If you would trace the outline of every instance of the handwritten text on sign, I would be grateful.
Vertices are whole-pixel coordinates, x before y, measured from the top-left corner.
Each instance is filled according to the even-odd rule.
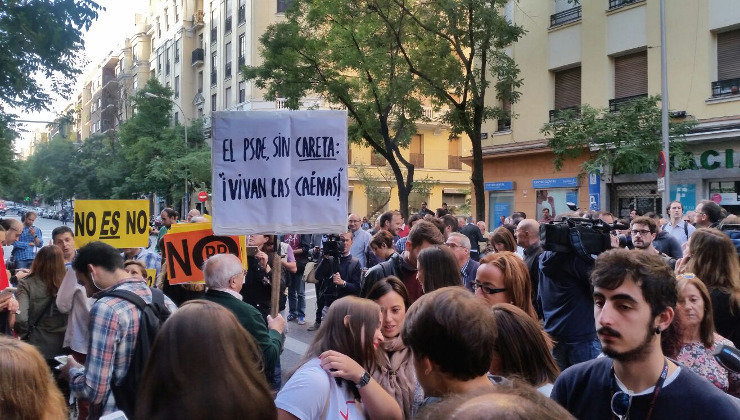
[[[214,138],[212,150],[213,186],[213,229],[217,234],[290,233],[320,233],[345,231],[347,207],[347,140],[346,111],[276,111],[214,112]]]
[[[78,247],[94,241],[101,241],[117,248],[142,247],[148,246],[149,240],[149,202],[145,200],[76,200],[74,204],[74,220],[75,242]]]
[[[176,284],[203,281],[204,276],[201,270],[204,262],[212,255],[230,253],[241,259],[243,251],[243,238],[236,236],[214,236],[212,229],[204,229],[202,230],[190,231],[175,233],[169,233],[164,236],[164,244],[168,278],[170,284]]]

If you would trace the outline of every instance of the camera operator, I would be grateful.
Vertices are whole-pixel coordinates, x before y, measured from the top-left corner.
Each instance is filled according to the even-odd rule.
[[[538,298],[542,309],[545,329],[556,343],[552,351],[554,357],[561,371],[572,365],[593,359],[599,355],[601,347],[596,334],[592,291],[589,277],[594,265],[594,259],[570,250],[555,251],[547,250],[541,254],[539,265],[540,269]],[[557,219],[561,220],[573,214],[560,214]]]
[[[352,234],[348,232],[340,235],[328,235],[323,250],[323,254],[316,268],[315,275],[318,282],[320,292],[317,301],[317,317],[314,327],[318,327],[321,322],[321,316],[335,300],[350,295],[359,296],[361,288],[362,267],[358,259],[353,257],[349,252],[352,245]]]

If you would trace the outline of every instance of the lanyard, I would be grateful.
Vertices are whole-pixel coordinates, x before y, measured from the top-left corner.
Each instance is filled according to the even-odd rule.
[[[668,371],[668,365],[667,360],[664,360],[664,364],[663,369],[659,378],[655,385],[653,390],[652,397],[649,407],[645,420],[649,420],[651,417],[658,396],[666,379]],[[613,365],[611,370],[612,382],[612,389],[613,391],[612,396],[620,390],[616,382],[614,370]],[[616,418],[613,413],[612,418]]]

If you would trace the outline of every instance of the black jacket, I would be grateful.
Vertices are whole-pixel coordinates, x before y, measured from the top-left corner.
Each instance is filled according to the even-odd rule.
[[[361,296],[366,297],[371,287],[379,280],[388,276],[394,276],[400,279],[403,278],[401,269],[403,258],[399,253],[395,253],[387,260],[379,263],[371,268],[366,272],[362,288]]]
[[[245,279],[245,283],[242,289],[241,293],[243,297],[243,301],[251,305],[260,311],[264,319],[270,313],[271,303],[271,272],[269,275],[261,266],[257,258],[253,256],[248,256],[248,270]],[[285,286],[281,278],[281,290],[279,304],[280,310],[285,309],[286,297],[284,292]]]
[[[323,256],[316,268],[315,276],[319,283],[319,292],[323,296],[325,308],[330,306],[333,301],[345,296],[353,295],[358,297],[361,291],[362,269],[359,260],[350,255],[339,257],[339,262],[338,271],[342,279],[347,282],[344,286],[334,284],[332,278],[337,269],[334,263],[334,258],[330,256]]]
[[[475,224],[469,223],[458,231],[466,236],[470,239],[471,245],[471,252],[479,253],[479,242],[485,242],[486,240],[479,228]]]

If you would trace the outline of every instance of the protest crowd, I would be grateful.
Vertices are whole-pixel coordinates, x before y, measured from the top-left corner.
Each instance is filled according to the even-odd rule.
[[[713,355],[720,349],[740,346],[740,220],[711,201],[704,201],[686,215],[680,201],[668,204],[665,215],[634,213],[624,221],[607,212],[583,211],[529,218],[522,211],[503,217],[489,230],[484,222],[452,214],[445,204],[434,213],[425,203],[405,221],[399,211],[387,211],[372,220],[350,213],[346,231],[321,234],[249,235],[244,239],[245,259],[228,252],[209,256],[201,266],[203,282],[172,284],[174,264],[167,264],[166,241],[175,226],[210,222],[195,209],[183,219],[172,207],[162,210],[155,253],[144,247],[119,249],[98,240],[76,247],[74,230],[59,225],[46,239],[34,225],[35,213],[0,220],[0,241],[14,247],[11,263],[0,257],[0,418],[19,419],[78,419],[466,419],[470,418],[599,419],[740,418],[740,372]],[[300,363],[284,383],[280,360],[289,322],[316,333]],[[316,313],[306,313],[306,284],[314,283],[317,297]],[[600,238],[603,249],[593,250],[587,234]],[[552,238],[564,228],[566,240]]]

